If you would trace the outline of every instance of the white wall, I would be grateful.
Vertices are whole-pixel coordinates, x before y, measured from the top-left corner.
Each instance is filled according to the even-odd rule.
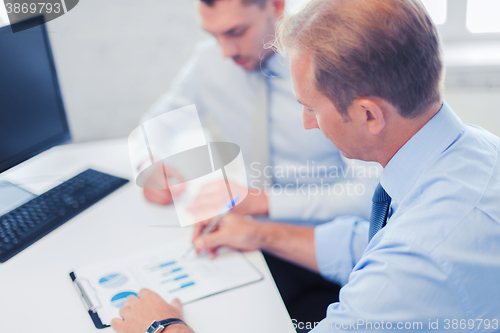
[[[190,55],[197,41],[205,37],[201,32],[192,0],[147,0],[143,1],[121,0],[82,0],[74,9],[61,17],[48,23],[49,33],[74,141],[83,141],[127,136],[133,128],[137,127],[139,117],[160,94],[168,89],[170,82]]]
[[[143,1],[119,0],[81,0],[77,7],[61,17],[48,23],[52,44],[74,141],[84,141],[127,136],[137,124],[141,114],[146,111],[158,95],[167,90],[171,81],[190,55],[196,42],[208,36],[201,31],[194,7],[194,0],[147,0]],[[452,82],[447,83],[445,98],[464,121],[480,125],[500,136],[500,84],[495,83],[492,88],[481,84],[461,84],[461,70],[459,65],[448,72],[454,75]],[[470,68],[463,74],[470,75]]]
[[[499,136],[500,136],[500,88],[480,88],[468,87],[460,88],[450,87],[445,90],[445,99],[447,102],[465,123],[472,123],[480,126]]]

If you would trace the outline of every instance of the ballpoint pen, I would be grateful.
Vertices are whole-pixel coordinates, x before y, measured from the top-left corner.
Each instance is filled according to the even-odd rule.
[[[223,211],[209,223],[206,228],[204,228],[200,235],[202,236],[211,233],[213,230],[224,216],[228,214],[234,207],[238,201],[240,197],[239,195],[235,195],[232,199],[225,204],[219,211]],[[181,258],[183,259],[187,257],[194,248],[195,247],[191,244],[187,251],[183,254]]]

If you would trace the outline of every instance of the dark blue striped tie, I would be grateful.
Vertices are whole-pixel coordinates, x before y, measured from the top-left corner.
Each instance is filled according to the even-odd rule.
[[[390,204],[391,202],[391,198],[384,189],[379,182],[372,199],[372,208],[370,220],[369,237],[369,242],[373,237],[381,228],[385,226],[389,211]]]

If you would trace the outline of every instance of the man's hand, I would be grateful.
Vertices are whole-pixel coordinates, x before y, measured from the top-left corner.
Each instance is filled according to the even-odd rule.
[[[197,223],[194,232],[192,241],[194,245],[197,254],[204,250],[208,252],[211,258],[215,258],[217,248],[221,246],[226,246],[245,251],[258,250],[261,246],[264,235],[262,222],[257,221],[232,213],[227,215],[220,221],[215,229],[209,234],[200,237],[201,231],[211,222],[209,220]]]
[[[228,194],[227,185],[223,179],[211,183],[203,186],[191,207],[187,210],[195,216],[199,215],[214,209],[215,206],[217,210],[223,206],[228,200],[227,198]],[[235,213],[242,215],[264,215],[268,214],[268,203],[267,196],[263,190],[249,189],[248,190],[248,194],[244,200],[238,203],[232,211]],[[247,188],[239,185],[233,182],[230,182],[231,193],[234,197],[239,194],[241,198],[247,190]]]
[[[214,231],[201,237],[201,233],[211,220],[197,223],[194,231],[192,240],[197,254],[203,251],[207,251],[211,258],[215,258],[217,248],[221,246],[227,246],[244,251],[248,251],[260,249],[301,265],[314,271],[318,271],[318,266],[316,258],[314,242],[314,227],[306,226],[299,226],[280,223],[274,223],[267,221],[258,221],[235,214],[231,213],[223,218],[218,224]]]
[[[182,177],[174,168],[162,164],[158,164],[146,181],[144,185],[144,193],[145,197],[148,201],[162,205],[166,205],[173,202],[173,197],[180,195],[186,187],[182,185],[177,186],[174,194],[168,187],[169,182],[171,185],[174,178],[179,183],[185,182]]]
[[[158,321],[170,318],[176,318],[183,319],[181,304],[178,299],[174,300],[171,305],[166,302],[157,294],[147,289],[142,289],[138,295],[140,297],[131,296],[127,297],[125,304],[120,310],[120,314],[121,318],[112,319],[111,326],[117,333],[143,333],[155,319]],[[182,324],[174,324],[168,327],[162,332],[194,333],[190,328]]]

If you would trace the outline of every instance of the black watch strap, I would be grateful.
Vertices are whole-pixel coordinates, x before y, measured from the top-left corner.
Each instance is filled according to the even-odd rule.
[[[166,328],[167,327],[174,324],[179,324],[177,323],[183,324],[187,326],[185,322],[182,320],[178,318],[171,318],[167,319],[159,321],[160,324]]]

